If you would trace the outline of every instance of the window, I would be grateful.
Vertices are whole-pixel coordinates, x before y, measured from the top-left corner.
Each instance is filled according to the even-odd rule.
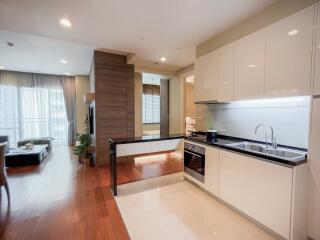
[[[160,123],[160,86],[158,85],[154,85],[144,84],[143,87],[142,109],[143,115],[143,123],[145,124]]]
[[[56,76],[45,75],[45,78],[40,80],[34,79],[25,73],[16,73],[6,74],[0,73],[0,135],[8,135],[9,139],[10,147],[16,147],[17,141],[28,138],[53,137],[55,142],[67,142],[68,134],[68,126],[63,91],[60,79]],[[25,79],[22,74],[26,75]]]

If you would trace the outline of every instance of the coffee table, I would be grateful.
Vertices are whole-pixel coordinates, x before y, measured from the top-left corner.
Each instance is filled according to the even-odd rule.
[[[5,163],[6,167],[14,167],[31,165],[35,165],[39,164],[45,159],[48,154],[47,148],[48,146],[47,144],[43,144],[41,145],[34,145],[32,149],[27,149],[23,146],[17,148],[9,151],[10,152],[5,155]]]

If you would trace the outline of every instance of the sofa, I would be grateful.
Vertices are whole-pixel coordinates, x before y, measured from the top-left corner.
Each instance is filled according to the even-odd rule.
[[[26,145],[27,143],[31,143],[35,145],[39,145],[46,144],[48,145],[47,150],[48,154],[52,149],[52,142],[53,138],[49,137],[45,137],[43,138],[37,138],[23,139],[25,140],[18,141],[18,147]]]

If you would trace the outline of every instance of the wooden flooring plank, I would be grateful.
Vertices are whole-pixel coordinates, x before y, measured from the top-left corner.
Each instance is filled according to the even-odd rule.
[[[9,207],[3,188],[0,206],[0,240],[20,239],[55,240],[73,239],[110,240],[125,240],[130,239],[127,230],[110,189],[110,173],[108,167],[85,167],[79,164],[77,158],[69,147],[59,145],[54,147],[52,152],[41,165],[7,169],[9,184],[11,192],[11,202]],[[118,183],[132,182],[151,177],[160,176],[176,172],[182,171],[182,161],[169,156],[151,155],[140,161],[118,164]]]

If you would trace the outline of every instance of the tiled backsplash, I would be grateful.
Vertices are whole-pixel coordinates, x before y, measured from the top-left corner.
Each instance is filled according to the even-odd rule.
[[[260,123],[269,123],[273,126],[275,135],[279,144],[305,148],[309,147],[308,146],[309,116],[310,106],[310,97],[295,97],[293,98],[268,99],[260,100],[255,100],[234,102],[227,104],[216,104],[208,105],[207,118],[207,127],[210,128],[217,129],[220,133],[225,135],[265,141],[265,132],[270,132],[270,130],[262,126],[258,131],[257,136],[254,132],[256,126]]]

